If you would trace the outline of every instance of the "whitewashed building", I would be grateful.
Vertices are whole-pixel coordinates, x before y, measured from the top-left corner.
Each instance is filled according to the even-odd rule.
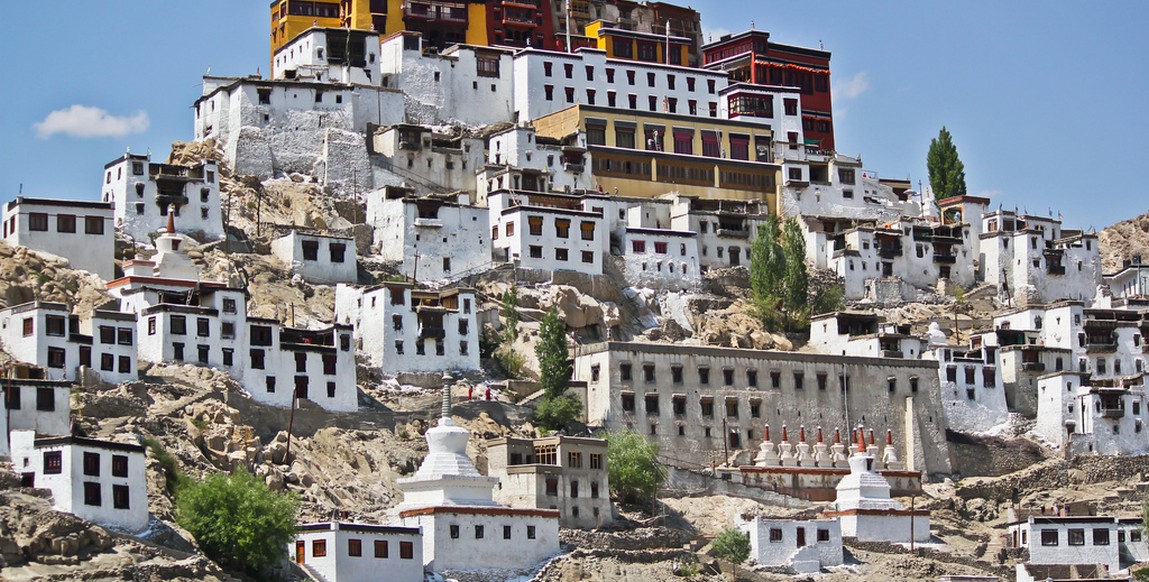
[[[138,378],[136,359],[136,320],[135,315],[111,311],[97,310],[83,318],[72,314],[64,304],[37,301],[0,310],[0,338],[9,354],[20,361],[44,368],[47,372],[48,379],[78,381],[82,367],[97,372],[103,382],[118,383]]]
[[[300,34],[272,54],[272,78],[276,80],[304,80],[335,83],[365,85],[378,84],[380,79],[379,51],[380,45],[378,32],[345,28],[332,28],[314,27]]]
[[[602,213],[586,210],[581,197],[554,193],[538,193],[499,191],[488,196],[492,244],[495,260],[517,263],[521,268],[545,271],[567,270],[592,275],[602,275],[604,253],[610,247]]]
[[[1149,559],[1149,546],[1145,542],[1140,518],[1120,518],[1112,516],[1082,516],[1036,515],[1009,525],[1009,534],[1011,547],[1028,549],[1029,557],[1027,563],[1018,565],[1018,580],[1032,580],[1031,573],[1041,569],[1025,566],[1065,566],[1078,565],[1097,568],[1106,577],[1125,571],[1132,565]]]
[[[406,182],[439,192],[449,192],[462,191],[472,193],[476,192],[476,172],[483,166],[485,154],[484,139],[462,135],[459,131],[449,134],[437,133],[429,126],[398,124],[376,130],[372,137],[372,153],[379,155],[373,163],[400,177]]]
[[[897,543],[927,542],[931,539],[929,510],[907,509],[899,502],[890,497],[890,485],[887,480],[873,470],[875,458],[860,437],[856,450],[849,457],[850,474],[842,478],[837,487],[837,498],[831,510],[825,512],[826,516],[840,520],[842,536],[856,538],[860,541],[873,541]]]
[[[794,520],[790,519],[772,519],[756,515],[752,520],[738,524],[741,529],[750,535],[751,558],[759,566],[785,566],[800,574],[816,573],[828,566],[838,566],[844,562],[841,527],[837,519]]]
[[[73,268],[88,271],[105,280],[111,280],[115,275],[115,231],[112,224],[113,206],[110,202],[32,198],[20,196],[4,205],[2,232],[4,240],[13,245],[58,256],[67,259]]]
[[[52,492],[53,508],[102,525],[112,526],[136,533],[146,528],[149,520],[144,446],[70,436],[37,437],[34,431],[12,431],[11,436],[11,455],[14,470],[21,475],[25,486],[48,489]]]
[[[408,283],[386,283],[375,287],[363,288],[340,285],[336,288],[335,314],[337,320],[354,329],[357,348],[386,374],[479,370],[479,326],[475,291],[464,288],[432,290],[419,289]]]
[[[104,201],[114,203],[116,228],[138,243],[153,245],[153,239],[167,226],[169,213],[179,218],[180,233],[193,234],[204,241],[214,241],[224,238],[223,217],[218,164],[211,160],[205,160],[196,165],[188,166],[151,162],[151,155],[126,154],[105,165],[102,190]]]
[[[1096,233],[1064,229],[1060,219],[1040,217],[1009,211],[999,210],[984,215],[979,250],[979,276],[987,283],[997,286],[1001,295],[1020,304],[1047,303],[1065,299],[1092,301],[1101,282],[1100,249]]]
[[[381,69],[383,86],[402,90],[404,118],[410,122],[424,124],[459,124],[477,126],[512,121],[516,70],[512,49],[458,44],[437,53],[426,49],[420,33],[405,31],[384,39],[381,45]]]
[[[398,582],[422,582],[424,578],[421,532],[418,528],[335,522],[303,524],[298,527],[294,542],[287,547],[295,562],[323,580],[334,582],[371,582],[384,578]]]
[[[469,432],[455,423],[449,415],[449,389],[445,387],[441,417],[437,426],[426,432],[429,452],[415,475],[397,481],[405,500],[397,507],[404,526],[421,528],[424,542],[424,566],[438,573],[478,571],[501,575],[508,579],[526,573],[559,552],[559,511],[549,509],[524,509],[504,507],[493,500],[493,491],[499,479],[481,475],[466,454]]]
[[[924,347],[921,338],[911,335],[909,324],[897,325],[882,322],[876,313],[861,311],[839,311],[815,316],[811,319],[809,344],[819,353],[852,356],[918,359],[922,357]]]
[[[271,242],[271,254],[290,267],[291,272],[299,275],[313,284],[332,285],[340,283],[355,283],[358,279],[358,266],[355,239],[348,237],[293,231]]]
[[[603,439],[571,437],[560,435],[533,440],[508,437],[489,440],[487,445],[488,475],[500,480],[493,497],[496,501],[516,508],[557,509],[560,513],[560,527],[594,529],[613,522],[613,507],[611,503],[607,469],[607,442]]]
[[[501,190],[551,191],[569,193],[580,191],[593,191],[596,185],[592,172],[591,154],[584,148],[562,144],[559,140],[544,136],[538,136],[531,126],[514,126],[489,136],[486,161],[477,178],[477,203],[485,204],[489,193]]]
[[[406,197],[403,189],[383,188],[369,194],[367,198],[367,222],[374,230],[374,241],[379,258],[400,264],[400,271],[415,280],[438,281],[457,278],[482,271],[492,266],[489,219],[488,209],[467,205],[464,195],[453,199],[441,197]]]
[[[1149,296],[1149,264],[1143,264],[1141,255],[1136,255],[1131,259],[1124,262],[1122,268],[1117,272],[1103,276],[1103,280],[1114,298],[1129,299],[1142,299]]]
[[[404,121],[402,92],[375,85],[347,84],[302,80],[267,80],[256,77],[219,77],[205,76],[202,95],[195,103],[195,140],[215,139],[225,161],[237,175],[250,175],[266,179],[294,172],[313,176],[322,184],[344,193],[371,190],[375,181],[365,136],[369,126],[388,125]]]
[[[977,348],[949,345],[937,322],[931,322],[929,332],[929,348],[923,355],[924,359],[936,359],[939,363],[941,398],[948,426],[955,431],[970,433],[984,432],[1007,421],[1009,410],[998,359],[996,347],[981,343]]]
[[[759,227],[763,225],[769,216],[768,206],[765,202],[724,200],[707,200],[681,196],[673,198],[674,204],[671,210],[670,228],[679,231],[696,232],[700,268],[705,269],[749,265],[751,243],[757,236]]]
[[[8,430],[33,431],[41,435],[66,435],[71,433],[70,410],[72,382],[22,378],[4,379],[3,415]]]

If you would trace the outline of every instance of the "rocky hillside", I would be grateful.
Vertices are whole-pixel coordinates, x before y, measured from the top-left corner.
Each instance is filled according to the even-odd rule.
[[[1140,255],[1144,263],[1149,263],[1149,212],[1139,216],[1119,222],[1104,229],[1099,234],[1099,239],[1104,273],[1111,273],[1121,269],[1124,260],[1130,260],[1135,256]]]

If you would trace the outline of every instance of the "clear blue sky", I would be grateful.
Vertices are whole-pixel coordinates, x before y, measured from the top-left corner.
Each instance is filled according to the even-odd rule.
[[[1068,226],[1099,227],[1149,210],[1139,170],[1149,154],[1143,138],[1148,133],[1149,55],[1149,2],[931,1],[767,1],[693,0],[689,3],[702,12],[704,28],[714,35],[757,27],[781,42],[831,50],[838,150],[863,156],[866,167],[886,176],[926,180],[924,158],[929,141],[943,124],[950,129],[965,165],[970,194],[987,194],[1004,205],[1041,213],[1063,211]],[[165,157],[172,140],[191,139],[191,105],[200,92],[200,76],[210,67],[213,74],[237,75],[268,71],[268,1],[206,0],[176,2],[153,0],[103,0],[99,2],[17,2],[7,6],[0,22],[0,44],[7,59],[0,117],[0,200],[13,198],[22,182],[26,196],[97,198],[102,165],[128,148]],[[81,125],[100,136],[80,136],[73,121],[78,116],[96,120]],[[75,106],[102,109],[115,118],[102,118],[96,109],[77,109],[65,116],[48,114]]]

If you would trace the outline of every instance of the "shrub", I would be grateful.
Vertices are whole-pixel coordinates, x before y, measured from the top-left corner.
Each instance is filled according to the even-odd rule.
[[[666,469],[657,459],[659,448],[657,444],[638,433],[630,430],[607,433],[608,449],[608,476],[612,495],[616,500],[626,503],[641,503],[651,500],[666,477]]]
[[[235,568],[257,576],[286,557],[287,544],[295,536],[295,520],[300,503],[296,494],[282,494],[271,491],[263,482],[244,469],[230,475],[221,473],[212,475],[201,482],[189,484],[180,490],[176,511],[177,522],[195,537],[200,546],[209,557],[223,565]]]
[[[146,436],[141,438],[141,443],[150,450],[153,456],[160,464],[164,472],[166,489],[169,494],[173,494],[177,493],[187,480],[185,475],[179,470],[177,461],[171,454],[164,449],[161,443],[153,437]]]
[[[565,394],[554,396],[548,394],[541,399],[534,416],[535,422],[539,427],[553,431],[565,428],[580,414],[582,407],[581,401],[576,396]]]
[[[729,526],[722,531],[715,539],[713,545],[714,553],[719,557],[732,563],[737,573],[737,567],[748,559],[751,549],[749,535],[735,527]]]

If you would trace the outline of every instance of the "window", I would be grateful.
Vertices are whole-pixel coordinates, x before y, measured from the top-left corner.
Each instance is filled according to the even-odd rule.
[[[406,559],[408,560],[413,559],[413,542],[407,541],[400,541],[400,559]]]
[[[632,365],[629,363],[620,363],[620,379],[623,381],[632,381]]]
[[[113,455],[112,462],[112,475],[115,477],[128,477],[128,457],[125,455]]]
[[[336,390],[336,382],[327,382],[326,386],[327,390],[327,398],[334,398]]]
[[[48,451],[43,453],[43,470],[44,474],[62,474],[62,451]]]
[[[830,533],[829,529],[823,528],[818,528],[817,531],[817,538],[816,538],[818,542],[830,542]]]
[[[298,373],[305,373],[307,370],[307,354],[303,352],[298,352],[294,354],[295,362],[295,371]]]
[[[389,554],[388,541],[386,540],[374,540],[374,558],[388,558]]]
[[[66,354],[64,348],[49,347],[47,355],[47,366],[51,368],[65,368]]]
[[[301,240],[301,246],[304,260],[309,260],[313,261],[317,260],[318,254],[318,241],[312,240]]]
[[[344,263],[345,261],[346,244],[342,243],[330,243],[329,245],[330,261],[334,263]]]
[[[102,506],[101,489],[99,482],[84,482],[84,504],[92,506]]]
[[[113,501],[113,507],[116,509],[130,509],[130,488],[126,485],[112,485]]]
[[[172,335],[186,335],[187,331],[186,316],[172,315],[170,318],[170,325]]]
[[[100,217],[87,216],[89,217],[85,217],[85,234],[104,235],[104,219]]]
[[[700,399],[700,404],[701,412],[704,417],[713,417],[713,399],[708,397],[704,397]]]
[[[313,557],[324,557],[327,555],[326,544],[326,540],[313,540],[312,545],[312,553]]]
[[[672,365],[671,369],[672,377],[672,382],[676,384],[681,384],[683,381],[683,373],[681,365]]]
[[[197,362],[203,365],[207,365],[209,360],[210,346],[201,344],[197,346]]]
[[[99,340],[101,344],[115,344],[116,332],[115,327],[108,326],[99,326]]]
[[[172,344],[173,350],[173,359],[179,361],[183,361],[184,357],[184,344],[175,342]]]
[[[643,364],[644,382],[651,383],[655,382],[655,365],[651,363]]]
[[[237,313],[237,303],[235,299],[231,299],[225,298],[222,302],[222,308],[223,312],[229,314],[233,314]]]
[[[323,368],[323,373],[326,375],[332,375],[336,374],[336,356],[333,354],[325,354],[322,356]]]
[[[699,384],[708,385],[710,376],[709,375],[710,370],[706,367],[698,367]]]
[[[475,539],[480,539],[484,538],[484,525],[474,525],[474,535]]]
[[[122,345],[129,346],[133,345],[133,330],[130,328],[117,328],[117,344]]]
[[[28,215],[29,231],[41,231],[45,232],[48,231],[48,214],[44,213],[29,213]]]
[[[251,349],[250,352],[251,368],[256,369],[265,369],[265,354],[263,349]]]
[[[783,532],[781,528],[770,528],[769,539],[771,543],[781,543],[783,540]]]
[[[1055,546],[1059,545],[1059,537],[1057,529],[1043,529],[1041,532],[1041,546]]]
[[[635,395],[632,393],[621,393],[621,403],[622,409],[626,412],[633,412],[635,408]]]
[[[118,356],[118,365],[117,369],[119,373],[124,373],[126,374],[131,373],[131,360],[130,356]]]
[[[362,539],[348,539],[348,555],[352,557],[362,557]]]
[[[56,410],[54,390],[49,387],[38,387],[36,392],[37,396],[36,409],[38,411],[50,412]],[[19,386],[14,390],[19,391]]]
[[[57,232],[64,233],[76,233],[76,215],[61,214],[57,216]]]
[[[536,539],[536,527],[532,525],[527,525],[527,539]]]
[[[45,332],[47,336],[61,337],[65,336],[66,330],[66,319],[62,316],[46,315],[45,320]],[[25,321],[31,321],[30,319]]]
[[[826,390],[827,382],[827,375],[823,372],[818,372],[817,375],[817,382],[819,390]]]
[[[234,322],[221,322],[221,331],[220,335],[222,339],[235,339],[235,326]]]
[[[589,469],[603,469],[602,462],[603,455],[599,453],[593,453],[589,455]]]
[[[106,371],[110,372],[114,370],[114,358],[113,354],[101,354],[101,363],[100,368],[102,371]]]
[[[267,393],[275,393],[276,381],[275,377],[270,376],[265,378],[265,387]]]
[[[197,337],[210,337],[210,320],[207,318],[197,318]]]
[[[1084,529],[1080,528],[1072,528],[1067,530],[1068,538],[1068,545],[1073,546],[1083,546],[1085,542],[1085,538]]]
[[[1110,544],[1110,530],[1106,528],[1093,528],[1093,545],[1097,546],[1108,545]]]
[[[34,319],[30,317],[23,319],[22,324],[22,335],[25,337],[29,337],[33,335],[34,331]]]

